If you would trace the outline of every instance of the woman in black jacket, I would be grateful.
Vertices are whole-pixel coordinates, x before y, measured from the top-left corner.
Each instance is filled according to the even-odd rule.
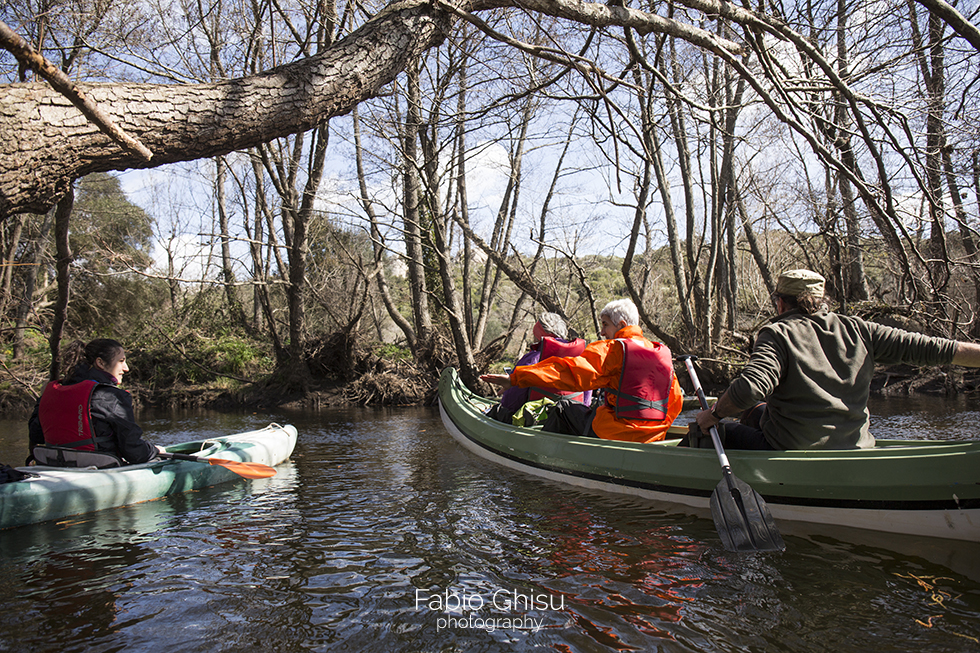
[[[72,342],[65,350],[64,365],[65,375],[59,380],[48,383],[36,405],[29,422],[29,440],[32,458],[35,446],[48,445],[113,455],[127,463],[133,464],[145,462],[157,455],[159,449],[142,437],[142,430],[135,420],[132,398],[128,392],[118,387],[124,374],[129,371],[123,346],[113,339],[96,339],[86,345],[79,341]]]

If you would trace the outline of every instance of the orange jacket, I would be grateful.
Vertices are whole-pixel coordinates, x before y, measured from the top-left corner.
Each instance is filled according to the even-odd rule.
[[[511,384],[518,387],[545,386],[560,390],[573,391],[601,388],[617,389],[622,369],[623,349],[615,340],[599,340],[589,344],[580,356],[562,358],[552,357],[533,365],[517,367],[510,376]],[[592,428],[601,439],[648,442],[664,439],[668,428],[683,408],[683,393],[674,375],[665,419],[659,422],[616,419],[613,411],[606,403],[597,408]],[[617,332],[615,338],[632,338],[651,344],[643,335],[638,326],[627,326]],[[612,396],[609,400],[615,405],[616,397]]]

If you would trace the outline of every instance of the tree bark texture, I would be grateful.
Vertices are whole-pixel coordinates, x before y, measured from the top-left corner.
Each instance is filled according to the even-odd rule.
[[[396,4],[321,54],[244,78],[197,85],[166,85],[111,83],[77,85],[119,126],[154,152],[151,164],[124,150],[84,117],[70,101],[45,83],[7,84],[0,95],[0,142],[6,144],[0,162],[0,217],[27,211],[44,213],[68,191],[72,180],[92,172],[151,167],[168,163],[199,159],[249,148],[276,138],[308,130],[350,110],[355,104],[372,96],[424,51],[441,43],[451,24],[447,15],[426,2],[414,0]]]

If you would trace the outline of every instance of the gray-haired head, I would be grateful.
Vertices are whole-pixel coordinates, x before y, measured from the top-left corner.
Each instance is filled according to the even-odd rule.
[[[562,339],[567,339],[568,335],[568,328],[564,319],[558,314],[550,312],[543,312],[538,320],[544,330],[553,336]]]
[[[609,302],[600,313],[600,317],[607,316],[614,326],[618,328],[621,322],[625,322],[627,326],[639,326],[639,314],[636,306],[630,299],[624,298]]]

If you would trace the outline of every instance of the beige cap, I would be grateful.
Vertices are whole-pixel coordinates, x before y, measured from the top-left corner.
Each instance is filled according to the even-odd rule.
[[[807,291],[816,299],[821,299],[824,294],[825,278],[819,274],[805,269],[796,269],[783,272],[779,277],[775,293],[787,296],[796,297]]]

